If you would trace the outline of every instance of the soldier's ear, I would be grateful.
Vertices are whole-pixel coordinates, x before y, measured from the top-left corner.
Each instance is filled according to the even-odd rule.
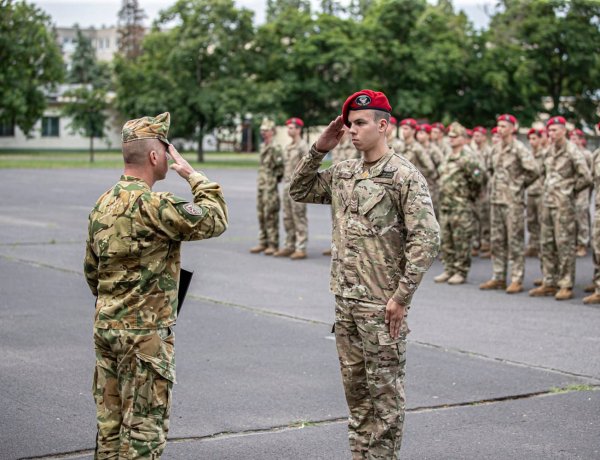
[[[158,154],[155,150],[151,150],[149,154],[149,158],[150,162],[153,166],[157,164],[158,162]]]

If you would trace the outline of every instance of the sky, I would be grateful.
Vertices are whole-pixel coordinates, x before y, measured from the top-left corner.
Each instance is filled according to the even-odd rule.
[[[107,26],[116,25],[117,13],[121,6],[121,0],[27,0],[42,9],[52,17],[53,23],[57,26],[67,27],[77,23],[83,28],[93,26],[99,29],[103,25]],[[487,27],[488,20],[485,10],[486,6],[491,9],[495,3],[493,0],[454,0],[455,8],[461,9],[466,13],[477,28]],[[140,5],[145,11],[148,17],[147,26],[157,17],[159,11],[173,4],[175,0],[139,0]],[[266,0],[234,0],[239,7],[245,7],[254,11],[256,24],[264,23]],[[318,5],[318,0],[311,0],[313,4]],[[342,0],[342,4],[349,2]]]

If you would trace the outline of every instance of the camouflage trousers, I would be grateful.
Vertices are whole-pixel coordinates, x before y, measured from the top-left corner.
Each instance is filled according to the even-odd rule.
[[[336,296],[336,312],[335,327],[336,341],[346,399],[350,414],[348,423],[350,448],[353,460],[399,459],[403,430],[405,410],[405,400],[404,385],[407,325],[405,320],[399,339],[392,339],[384,322],[386,305],[377,304]]]
[[[576,198],[576,210],[577,232],[577,245],[581,246],[588,247],[590,243],[590,189],[585,189],[578,194]]]
[[[439,218],[440,214],[439,201],[439,189],[438,185],[434,182],[432,181],[428,181],[428,186],[430,193],[434,210],[435,215]]]
[[[529,234],[528,248],[540,250],[541,215],[543,206],[543,200],[542,195],[528,195],[526,204],[527,208],[526,212],[527,220],[527,230]]]
[[[492,204],[491,209],[491,248],[493,268],[493,279],[498,280],[506,280],[509,262],[511,265],[511,282],[523,283],[525,264],[524,250],[525,230],[525,223],[524,206],[521,204],[501,205],[497,204]]]
[[[273,189],[269,188],[259,188],[257,195],[257,213],[259,225],[259,243],[264,246],[275,247],[279,247],[279,218],[280,202],[277,188]]]
[[[458,273],[465,277],[467,276],[471,263],[471,246],[472,238],[475,226],[474,211],[467,209],[453,209],[451,210],[442,208],[440,216],[441,242],[442,259],[444,264],[445,272],[452,274]]]
[[[483,190],[477,200],[475,209],[474,218],[473,241],[473,246],[478,249],[482,247],[490,247],[490,204],[488,190]]]
[[[308,225],[306,211],[306,204],[297,202],[292,199],[289,194],[290,184],[286,183],[283,190],[283,221],[286,234],[285,248],[290,249],[294,249],[300,251],[306,251],[308,236]]]
[[[595,292],[600,295],[600,209],[596,209],[594,215],[593,230],[592,241],[594,268],[593,280],[595,287]]]
[[[155,330],[124,330],[95,328],[94,333],[96,363],[92,389],[97,409],[97,434],[95,460],[116,459],[122,460],[143,459],[159,459],[165,447],[169,424],[172,389],[175,379],[174,336],[170,328],[162,328]]]
[[[543,278],[544,285],[557,286],[561,288],[573,288],[575,273],[576,222],[574,206],[566,206],[562,208],[554,208],[544,207],[542,211],[541,238],[541,255]]]

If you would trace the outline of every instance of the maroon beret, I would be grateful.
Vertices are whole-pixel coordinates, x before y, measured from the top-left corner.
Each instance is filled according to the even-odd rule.
[[[540,129],[530,128],[527,134],[527,137],[532,136],[530,135],[534,134],[540,137],[542,136],[542,130]]]
[[[393,116],[391,116],[390,119],[390,124],[396,126],[397,126],[398,122],[396,118]]]
[[[497,122],[504,121],[508,122],[514,125],[518,124],[517,123],[517,121],[516,117],[510,114],[502,114],[504,115],[500,115],[497,119]]]
[[[293,124],[294,124],[299,127],[303,127],[304,125],[304,124],[303,120],[297,117],[291,117],[293,118],[289,118],[285,123],[286,125]]]
[[[585,133],[580,129],[575,129],[574,132],[578,137],[585,138]]]
[[[392,109],[387,98],[384,93],[366,89],[353,93],[350,97],[349,96],[343,105],[342,112],[343,121],[346,126],[350,127],[350,123],[348,119],[349,112],[352,110],[377,110],[391,113]]]
[[[445,129],[444,125],[440,122],[434,122],[432,125],[432,129],[434,129],[436,128],[444,132],[445,130]]]
[[[487,135],[487,129],[485,127],[479,126],[477,126],[472,129],[473,133],[478,132],[485,135],[486,133]]]
[[[555,117],[551,117],[546,124],[546,127],[548,127],[554,124],[566,125],[566,120],[564,117],[560,116],[553,116]]]
[[[430,132],[431,134],[432,126],[430,125],[425,123],[423,124],[422,124],[417,127],[417,131],[423,131],[429,134]]]
[[[415,119],[411,118],[405,118],[407,119],[403,119],[400,123],[400,126],[404,126],[406,125],[412,128],[413,129],[417,129],[418,125],[417,121]]]
[[[497,134],[498,133],[498,129],[497,127],[493,127],[491,130],[492,135],[493,134]]]

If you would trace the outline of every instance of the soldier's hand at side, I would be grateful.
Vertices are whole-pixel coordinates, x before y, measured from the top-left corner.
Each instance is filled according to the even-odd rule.
[[[343,121],[342,116],[339,116],[329,124],[325,129],[318,139],[315,144],[316,149],[321,152],[329,152],[337,145],[344,134],[344,125]]]
[[[195,172],[195,171],[187,161],[178,152],[173,145],[169,145],[167,150],[173,162],[169,167],[174,170],[184,179],[188,179],[191,174]]]
[[[389,332],[392,338],[395,339],[399,337],[400,333],[400,329],[404,320],[406,312],[406,307],[400,304],[392,299],[387,302],[385,316],[385,323],[389,325]]]

